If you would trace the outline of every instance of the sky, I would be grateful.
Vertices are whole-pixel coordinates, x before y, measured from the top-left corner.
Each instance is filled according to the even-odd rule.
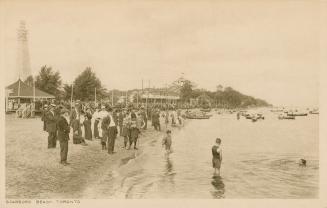
[[[319,98],[320,36],[321,24],[319,20],[319,1],[253,1],[243,1],[239,0],[225,1],[106,1],[99,0],[87,1],[35,1],[3,0],[3,23],[1,27],[4,32],[4,65],[6,72],[6,85],[18,79],[17,64],[17,31],[20,21],[24,20],[29,33],[28,42],[31,66],[33,75],[37,75],[42,65],[47,65],[60,72],[64,83],[70,83],[88,66],[92,67],[104,86],[109,89],[122,89],[141,88],[142,78],[147,86],[150,81],[151,87],[163,87],[180,77],[183,73],[185,78],[192,80],[200,88],[215,90],[217,85],[230,86],[243,93],[264,99],[275,105],[318,106]]]

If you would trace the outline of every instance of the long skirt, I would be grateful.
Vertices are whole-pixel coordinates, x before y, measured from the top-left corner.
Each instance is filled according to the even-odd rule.
[[[99,121],[97,120],[95,120],[94,125],[94,138],[99,138],[99,134],[98,127]]]

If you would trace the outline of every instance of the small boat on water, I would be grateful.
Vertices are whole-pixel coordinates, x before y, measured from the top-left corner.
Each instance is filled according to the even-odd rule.
[[[319,111],[316,109],[309,111],[310,114],[319,114]]]
[[[305,113],[299,113],[295,112],[297,113],[289,112],[288,111],[287,116],[306,116],[309,114]]]
[[[199,111],[206,112],[211,112],[211,109],[210,108],[204,109],[204,108]]]
[[[212,116],[206,115],[186,115],[185,117],[188,119],[208,119]]]
[[[281,109],[273,109],[269,111],[273,112],[283,112],[285,110]]]
[[[186,111],[185,118],[190,119],[208,119],[213,115],[208,115],[204,112],[200,111],[202,112],[189,112],[191,111],[187,112]]]
[[[284,115],[280,115],[279,114],[278,119],[282,120],[285,119],[290,119],[294,120],[295,118],[295,116]]]

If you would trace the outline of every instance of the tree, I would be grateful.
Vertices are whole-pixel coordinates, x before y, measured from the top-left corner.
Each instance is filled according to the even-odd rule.
[[[63,88],[63,92],[64,90],[63,94],[63,98],[66,100],[70,100],[71,98],[72,85],[66,84],[65,84]]]
[[[44,66],[42,66],[40,71],[37,77],[36,78],[35,86],[39,89],[53,95],[57,98],[59,98],[61,93],[60,94],[60,89],[62,81],[61,82],[61,77],[58,71],[56,72],[53,71],[51,67],[47,67],[46,65]]]
[[[75,79],[73,88],[74,98],[74,99],[78,99],[84,101],[94,101],[95,93],[95,88],[97,93],[97,97],[100,98],[104,96],[105,92],[105,91],[102,86],[101,81],[97,78],[95,73],[92,71],[91,67],[88,67]],[[68,95],[64,96],[67,97],[67,96]]]
[[[180,94],[181,100],[185,102],[189,102],[190,98],[192,98],[193,86],[191,82],[192,81],[186,80],[185,80],[182,85],[180,90]]]
[[[34,79],[32,75],[29,76],[25,79],[24,83],[27,84],[27,85],[32,87],[33,85]]]
[[[216,85],[216,91],[219,92],[223,91],[223,87],[220,83],[217,87]]]

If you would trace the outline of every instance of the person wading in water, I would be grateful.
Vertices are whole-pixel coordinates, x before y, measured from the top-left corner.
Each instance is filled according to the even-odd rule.
[[[222,159],[222,150],[220,144],[221,146],[221,139],[219,138],[216,139],[216,145],[215,143],[212,147],[212,154],[213,158],[212,159],[212,163],[214,170],[214,174],[220,176],[220,170]]]

